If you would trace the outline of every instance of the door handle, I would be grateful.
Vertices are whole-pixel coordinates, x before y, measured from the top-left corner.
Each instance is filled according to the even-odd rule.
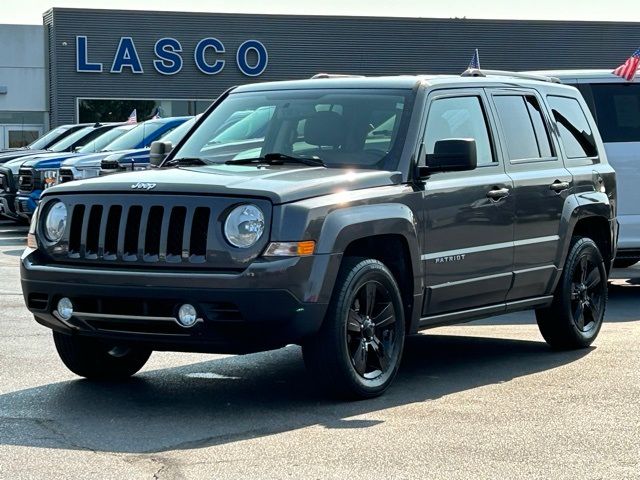
[[[507,197],[509,194],[509,189],[507,188],[496,188],[487,192],[487,197],[493,200],[498,200],[501,198]]]
[[[556,192],[560,192],[570,187],[570,183],[565,181],[556,181],[550,185],[550,189]]]

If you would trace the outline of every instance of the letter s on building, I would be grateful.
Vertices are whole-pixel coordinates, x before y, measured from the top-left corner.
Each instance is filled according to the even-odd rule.
[[[159,39],[155,44],[154,53],[158,59],[153,62],[155,70],[164,75],[173,75],[181,71],[183,64],[182,56],[178,53],[182,52],[182,46],[179,41],[173,38],[167,37]]]

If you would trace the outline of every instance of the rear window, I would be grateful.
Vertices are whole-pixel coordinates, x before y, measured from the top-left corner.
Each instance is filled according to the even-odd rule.
[[[618,84],[592,84],[593,102],[595,110],[594,115],[597,119],[598,127],[604,142],[640,142],[640,84],[620,83]]]
[[[559,130],[561,140],[568,158],[573,158],[596,157],[598,154],[595,141],[591,127],[579,103],[575,98],[555,96],[549,96],[548,101]]]

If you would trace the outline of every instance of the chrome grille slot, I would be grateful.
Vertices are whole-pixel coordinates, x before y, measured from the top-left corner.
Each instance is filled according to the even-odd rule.
[[[69,238],[69,255],[73,257],[79,257],[80,253],[82,226],[85,208],[85,205],[76,205],[73,210],[69,230],[70,231]]]
[[[114,205],[109,210],[105,232],[104,245],[103,249],[104,253],[103,256],[105,260],[115,260],[117,256],[118,230],[122,213],[122,207],[119,205]]]
[[[102,218],[103,208],[101,205],[95,205],[91,207],[88,222],[85,253],[86,251],[86,258],[97,258],[100,228]]]
[[[198,257],[202,257],[203,262],[206,254],[206,250],[210,212],[209,208],[203,207],[197,207],[195,210],[191,227],[190,242],[190,246],[189,251],[191,256]]]
[[[161,232],[164,210],[162,206],[153,206],[150,210],[147,220],[147,222],[144,245],[144,257],[145,261],[158,261],[159,257]]]
[[[166,254],[167,261],[180,261],[181,257],[182,247],[184,232],[184,227],[186,216],[186,207],[174,207],[172,210],[169,224]]]
[[[150,268],[167,266],[214,269],[231,273],[245,270],[249,262],[260,255],[269,239],[268,231],[253,247],[246,249],[235,249],[225,241],[220,220],[232,208],[244,200],[231,197],[130,194],[115,195],[98,193],[94,195],[67,195],[56,197],[66,202],[70,214],[68,230],[63,245],[52,245],[47,248],[48,255],[55,261],[70,263],[90,263],[97,266],[106,263],[125,266]],[[253,200],[262,205],[267,226],[270,224],[271,206],[269,200]],[[54,198],[44,200],[43,209],[47,210],[47,203]]]
[[[125,228],[124,245],[124,260],[136,260],[137,258],[138,240],[141,226],[142,206],[132,206],[129,210]]]

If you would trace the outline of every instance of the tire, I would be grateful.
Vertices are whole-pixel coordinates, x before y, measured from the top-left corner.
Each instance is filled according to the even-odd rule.
[[[543,337],[552,348],[562,350],[568,349],[587,348],[596,338],[602,325],[607,301],[607,272],[600,252],[594,241],[585,237],[573,237],[562,275],[556,288],[552,305],[547,308],[536,310],[537,322]]]
[[[356,399],[370,398],[380,395],[389,387],[396,375],[403,352],[405,333],[405,322],[401,295],[396,281],[389,269],[380,260],[346,257],[340,269],[327,314],[320,331],[303,345],[303,356],[308,370],[330,394],[343,398]]]
[[[133,375],[143,367],[151,355],[151,350],[139,348],[124,348],[106,344],[94,339],[75,335],[69,335],[53,331],[55,346],[62,361],[68,369],[77,375],[88,379],[105,380],[114,380],[127,378]]]
[[[639,261],[638,258],[621,258],[619,259],[615,259],[613,265],[614,268],[626,268],[630,267],[634,265]]]

